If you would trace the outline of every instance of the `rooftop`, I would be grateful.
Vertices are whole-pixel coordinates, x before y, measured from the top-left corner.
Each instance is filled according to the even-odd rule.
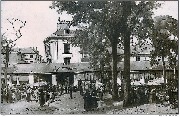
[[[93,68],[91,68],[89,63],[72,63],[69,65],[65,65],[62,63],[33,63],[31,64],[17,64],[10,68],[8,68],[8,73],[13,73],[17,74],[22,73],[26,74],[33,73],[38,73],[43,74],[48,73],[65,72],[89,72],[94,71]],[[163,69],[161,65],[161,64],[158,66],[151,66],[149,61],[132,61],[130,65],[130,70],[132,71],[153,70],[161,70]],[[122,70],[123,72],[124,64],[123,62],[119,62],[117,66],[118,68],[118,70]],[[167,66],[167,70],[170,70],[172,69],[168,69],[168,67]],[[2,73],[4,73],[4,72],[2,69]],[[5,68],[1,68],[3,69]]]
[[[13,52],[18,52],[26,54],[31,54],[34,53],[32,54],[38,53],[37,47],[36,49],[33,47],[29,47],[27,48],[13,48]]]

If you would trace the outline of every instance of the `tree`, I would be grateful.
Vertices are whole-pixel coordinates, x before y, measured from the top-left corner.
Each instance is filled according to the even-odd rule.
[[[165,60],[163,60],[167,57],[169,61],[170,65],[170,66],[175,68],[177,64],[178,46],[178,21],[170,16],[169,15],[165,15],[163,16],[159,16],[155,17],[154,28],[153,27],[152,38],[152,44],[154,48],[154,49],[151,53],[152,57],[151,58],[151,63],[152,65],[158,62],[156,58],[159,57],[161,57],[162,58],[163,70],[164,84],[166,84],[166,70],[165,72],[166,67]]]
[[[21,30],[24,26],[25,26],[26,22],[25,20],[24,22],[18,19],[14,19],[14,18],[11,20],[7,19],[7,20],[10,24],[12,27],[11,26],[12,30],[11,29],[10,33],[16,36],[14,38],[8,37],[10,36],[6,33],[10,30],[8,29],[7,28],[7,32],[3,33],[1,39],[2,39],[1,42],[2,47],[1,48],[1,53],[4,54],[5,54],[5,60],[3,62],[5,65],[4,72],[5,86],[6,92],[5,91],[6,96],[8,92],[7,77],[7,72],[9,60],[9,55],[11,52],[13,47],[16,45],[15,42],[22,37]],[[18,24],[19,23],[21,24]]]
[[[117,77],[117,47],[118,43],[122,42],[122,44],[124,47],[124,69],[123,73],[124,79],[123,77],[124,91],[124,106],[128,106],[129,104],[130,96],[129,98],[130,92],[129,94],[130,88],[130,40],[131,40],[133,36],[135,36],[140,40],[144,39],[149,37],[149,32],[151,31],[153,23],[152,17],[153,13],[153,9],[158,7],[160,5],[155,2],[149,2],[143,1],[139,2],[131,1],[94,1],[90,2],[76,1],[70,1],[66,2],[60,1],[54,1],[52,4],[51,8],[58,8],[58,12],[60,13],[63,11],[68,11],[66,12],[73,15],[73,25],[77,25],[80,23],[85,23],[89,24],[88,27],[88,34],[93,33],[89,36],[94,36],[94,41],[105,39],[108,43],[109,41],[111,43],[109,44],[112,49],[112,60],[113,64],[112,66],[113,94],[113,100],[118,100]],[[103,41],[99,41],[100,44]],[[83,37],[86,38],[87,36]],[[95,48],[92,49],[96,49],[96,46]]]

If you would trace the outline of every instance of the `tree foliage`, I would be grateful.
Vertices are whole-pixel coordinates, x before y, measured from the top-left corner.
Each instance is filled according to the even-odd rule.
[[[152,37],[152,41],[154,49],[151,53],[152,57],[151,58],[151,65],[156,64],[158,63],[157,58],[158,57],[166,58],[167,57],[169,61],[169,63],[172,68],[177,65],[177,61],[178,49],[178,20],[175,19],[168,15],[163,15],[165,16],[159,16],[155,17],[154,27],[153,30]]]

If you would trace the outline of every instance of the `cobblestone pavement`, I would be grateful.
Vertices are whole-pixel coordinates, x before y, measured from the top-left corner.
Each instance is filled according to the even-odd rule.
[[[84,104],[83,97],[78,93],[80,92],[74,92],[73,95],[73,99],[70,99],[70,98],[69,94],[65,94],[61,96],[56,97],[55,102],[50,103],[50,105],[48,106],[40,107],[38,102],[33,101],[31,102],[24,101],[24,100],[17,102],[9,104],[1,104],[1,113],[2,115],[17,114],[31,114],[29,115],[35,114],[39,115],[40,114],[44,114],[42,115],[49,114],[159,114],[178,114],[178,109],[171,109],[170,106],[166,106],[158,104],[147,104],[141,105],[137,107],[128,108],[124,109],[122,108],[122,104],[121,102],[119,106],[106,106],[108,105],[103,106],[97,110],[91,111],[86,112],[84,109]]]

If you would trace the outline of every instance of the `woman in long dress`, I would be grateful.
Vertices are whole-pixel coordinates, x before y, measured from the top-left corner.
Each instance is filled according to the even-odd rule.
[[[45,96],[44,98],[45,94],[46,93],[44,93],[42,88],[40,88],[39,93],[39,100],[40,106],[43,106],[45,103]]]

